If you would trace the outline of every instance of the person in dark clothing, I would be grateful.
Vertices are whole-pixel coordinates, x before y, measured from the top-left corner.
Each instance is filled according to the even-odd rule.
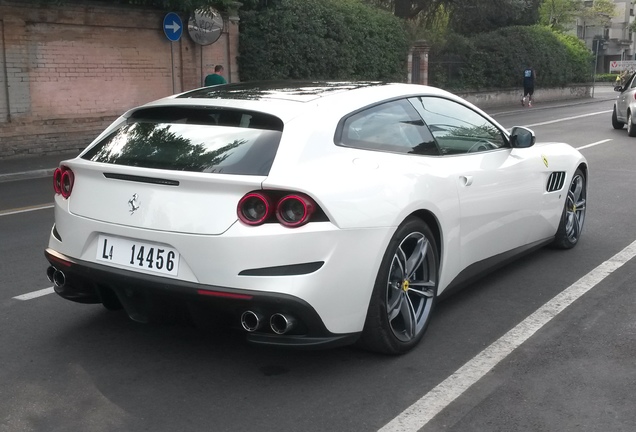
[[[523,73],[523,81],[524,93],[521,102],[522,106],[525,106],[525,101],[527,95],[528,98],[528,107],[532,107],[533,96],[536,76],[534,69],[531,67],[527,67]]]
[[[206,76],[205,79],[204,85],[207,86],[222,84],[226,84],[227,83],[226,79],[222,75],[224,71],[224,67],[221,65],[216,65],[214,69],[214,73]]]

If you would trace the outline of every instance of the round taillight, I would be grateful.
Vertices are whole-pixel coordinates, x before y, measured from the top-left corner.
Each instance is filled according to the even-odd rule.
[[[276,216],[280,223],[288,227],[297,227],[303,225],[308,222],[310,217],[316,209],[316,205],[312,199],[306,196],[298,194],[299,195],[287,195],[280,199],[277,206]]]
[[[63,170],[61,177],[61,194],[63,198],[69,198],[71,194],[73,188],[74,178],[74,173],[69,169],[65,169],[67,170]]]
[[[62,180],[61,182],[63,170],[60,167],[56,168],[53,174],[53,187],[56,194],[61,194],[62,188]]]
[[[271,215],[273,208],[271,200],[268,196],[258,193],[247,193],[239,202],[237,212],[239,219],[243,222],[249,225],[258,225],[263,223]]]

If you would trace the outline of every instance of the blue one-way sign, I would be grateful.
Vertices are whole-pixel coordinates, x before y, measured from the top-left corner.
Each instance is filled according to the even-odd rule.
[[[166,36],[169,40],[174,42],[179,40],[183,32],[183,26],[181,18],[175,12],[169,12],[165,17],[163,21],[163,29]]]

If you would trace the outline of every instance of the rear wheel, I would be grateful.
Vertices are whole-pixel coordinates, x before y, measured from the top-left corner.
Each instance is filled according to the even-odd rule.
[[[577,169],[568,190],[560,224],[552,246],[559,248],[566,249],[573,248],[579,241],[582,231],[585,218],[586,208],[586,192],[587,190],[586,179],[581,169]]]
[[[435,238],[427,225],[421,219],[409,218],[401,225],[394,235],[384,255],[375,283],[364,328],[358,344],[364,349],[389,354],[403,354],[416,346],[423,336],[430,320],[437,294],[439,259]]]
[[[627,121],[627,132],[630,137],[636,137],[636,127],[633,123],[632,112],[630,111],[628,112]]]
[[[616,106],[614,106],[612,117],[612,125],[614,129],[621,129],[624,127],[624,123],[621,122],[617,119]]]

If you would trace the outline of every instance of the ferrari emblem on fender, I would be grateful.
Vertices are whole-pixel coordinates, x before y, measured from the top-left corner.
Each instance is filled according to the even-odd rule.
[[[135,193],[129,201],[128,200],[130,214],[132,215],[135,211],[139,209],[140,205],[140,203],[138,199],[138,194]]]
[[[544,155],[542,155],[542,159],[544,164],[546,167],[547,169],[548,165],[548,161],[546,156]]]

